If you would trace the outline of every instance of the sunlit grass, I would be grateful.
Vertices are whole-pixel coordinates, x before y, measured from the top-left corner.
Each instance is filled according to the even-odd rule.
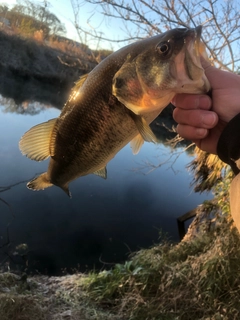
[[[190,241],[184,241],[177,245],[166,243],[147,250],[141,250],[129,261],[124,264],[115,266],[112,270],[89,274],[85,279],[84,287],[91,298],[102,306],[113,308],[117,314],[121,313],[129,319],[143,320],[166,319],[240,319],[240,313],[239,303],[240,297],[240,239],[237,231],[225,217],[221,217],[215,224],[214,228],[208,233],[200,233]]]

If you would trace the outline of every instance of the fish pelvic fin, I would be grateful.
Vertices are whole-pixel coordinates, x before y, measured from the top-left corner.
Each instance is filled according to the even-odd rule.
[[[27,183],[27,188],[32,190],[35,191],[42,190],[46,188],[51,187],[53,185],[49,180],[47,177],[47,172],[44,173]]]
[[[94,172],[92,173],[94,174],[101,177],[101,178],[106,179],[107,179],[107,171],[106,167],[105,167],[101,168],[101,169]]]
[[[141,134],[138,134],[135,138],[131,140],[130,145],[132,149],[132,151],[134,155],[138,154],[144,142],[144,140]]]
[[[54,145],[55,139],[55,132],[54,128],[57,119],[52,119],[48,121],[40,124],[33,127],[24,134],[21,139],[19,143],[19,147],[23,155],[25,155],[32,160],[41,161],[46,159],[53,154]]]
[[[134,121],[137,128],[144,141],[151,142],[157,143],[157,139],[155,135],[145,119],[141,116],[137,115],[133,113],[131,113],[131,116]]]

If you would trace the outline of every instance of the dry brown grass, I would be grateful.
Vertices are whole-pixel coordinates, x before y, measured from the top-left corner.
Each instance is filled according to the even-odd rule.
[[[1,316],[1,320],[28,320],[32,319],[43,320],[50,319],[45,312],[47,308],[40,305],[38,299],[34,297],[26,295],[18,294],[19,295],[13,294],[5,294],[1,293],[0,296],[0,304]]]
[[[84,276],[82,275],[77,275],[61,277],[56,277],[38,276],[27,278],[26,275],[24,277],[20,277],[12,273],[0,273],[0,319],[3,320],[85,320],[123,320],[123,319],[99,308],[96,308],[95,304],[91,303],[84,292],[80,289],[79,284]]]
[[[211,231],[200,233],[189,241],[184,241],[177,245],[166,243],[147,250],[141,250],[129,261],[122,265],[117,265],[110,271],[105,271],[98,274],[94,273],[85,279],[85,287],[90,297],[103,306],[111,306],[116,313],[124,315],[126,319],[137,320],[153,320],[172,319],[190,320],[194,319],[209,320],[218,319],[231,320],[240,319],[240,236],[228,218],[222,217],[215,221]]]

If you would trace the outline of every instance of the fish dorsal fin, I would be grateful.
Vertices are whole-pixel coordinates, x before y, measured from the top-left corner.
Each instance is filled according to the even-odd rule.
[[[57,119],[56,118],[40,124],[33,127],[23,135],[19,143],[19,147],[23,155],[25,155],[32,160],[41,161],[47,159],[53,152],[53,147],[55,139],[54,128]]]
[[[74,85],[73,90],[78,90],[83,84],[87,78],[88,77],[88,73],[86,74],[85,74],[78,79],[75,83],[75,87]]]
[[[146,121],[142,116],[137,115],[133,113],[131,113],[131,116],[134,121],[139,132],[144,140],[148,142],[152,142],[156,143],[157,141],[157,139],[155,135],[150,127]]]
[[[103,167],[103,168],[92,173],[99,176],[105,179],[107,179],[107,171],[106,167]]]
[[[130,145],[132,149],[132,151],[134,155],[138,154],[138,153],[140,150],[144,142],[144,140],[141,134],[138,134],[130,143]]]
[[[72,101],[70,100],[74,100],[78,97],[81,86],[82,87],[88,76],[88,74],[84,74],[86,75],[81,76],[75,83],[74,87],[72,88],[71,93],[67,102],[67,103],[66,103],[61,115],[62,116],[66,113],[70,111],[69,108],[69,104],[67,104]],[[68,106],[66,111],[65,109],[66,105],[67,107]]]

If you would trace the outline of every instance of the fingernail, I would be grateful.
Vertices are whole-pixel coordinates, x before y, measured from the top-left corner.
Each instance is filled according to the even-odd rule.
[[[213,113],[209,113],[202,116],[202,121],[204,125],[209,126],[213,126],[215,123],[216,119],[216,115]]]

